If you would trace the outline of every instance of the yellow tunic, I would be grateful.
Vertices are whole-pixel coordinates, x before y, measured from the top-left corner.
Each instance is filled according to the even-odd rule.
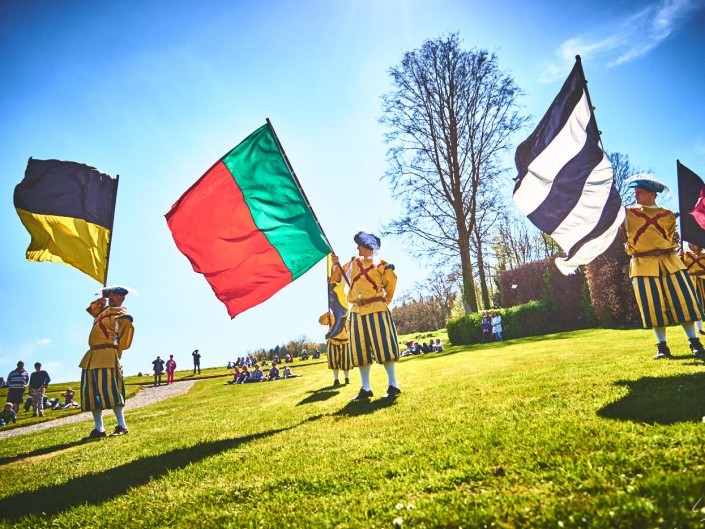
[[[632,256],[630,263],[630,277],[641,276],[658,276],[665,272],[669,274],[686,269],[684,265],[675,252],[677,245],[674,241],[676,218],[672,211],[659,207],[651,207],[638,206],[626,208],[625,226],[627,233],[626,253]],[[666,251],[659,255],[640,256],[634,255],[653,251]]]
[[[340,333],[335,336],[330,338],[329,341],[330,342],[337,345],[349,342],[348,325],[346,321]],[[331,330],[335,324],[335,316],[331,312],[327,312],[319,318],[319,323],[322,325],[327,325]]]
[[[683,254],[682,258],[683,262],[687,269],[688,273],[692,276],[701,278],[705,277],[705,252],[703,251],[696,253],[688,251]]]
[[[378,258],[355,257],[350,262],[343,265],[344,272],[348,279],[349,287],[347,299],[351,306],[351,312],[364,315],[385,311],[392,300],[396,288],[397,278],[393,266]],[[331,274],[330,282],[335,284],[343,280],[340,267],[335,266]]]
[[[97,300],[91,303],[87,310],[94,318],[94,323],[90,333],[88,341],[90,349],[86,352],[79,365],[83,369],[95,369],[120,367],[119,360],[122,356],[122,352],[131,346],[134,333],[132,317],[128,315],[126,307],[108,307],[103,309]]]

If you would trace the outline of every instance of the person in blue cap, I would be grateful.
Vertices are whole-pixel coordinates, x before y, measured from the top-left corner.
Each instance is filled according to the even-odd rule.
[[[349,287],[347,299],[350,305],[350,348],[353,366],[359,367],[362,385],[358,394],[353,400],[366,400],[373,396],[370,384],[370,375],[371,365],[375,362],[383,365],[388,376],[388,387],[384,398],[393,398],[401,393],[395,377],[395,363],[400,356],[397,334],[391,314],[388,309],[395,291],[397,280],[393,265],[378,258],[375,253],[381,246],[381,240],[373,234],[361,231],[354,236],[354,241],[357,245],[358,255],[349,262],[341,266],[337,256],[331,257],[334,264],[330,279],[331,284],[342,281],[342,273],[346,275]]]
[[[627,239],[625,251],[630,255],[630,275],[644,327],[653,329],[657,339],[657,353],[655,359],[672,358],[671,353],[666,341],[666,327],[677,324],[682,326],[689,340],[691,352],[697,357],[703,357],[705,350],[698,338],[695,322],[703,319],[703,311],[697,298],[695,289],[684,265],[676,252],[678,245],[674,240],[677,216],[672,212],[655,204],[657,195],[668,188],[649,174],[638,174],[630,178],[628,186],[634,190],[637,206],[626,208],[625,228]]]
[[[82,369],[80,392],[82,411],[92,411],[95,427],[87,437],[94,439],[106,437],[102,415],[104,409],[112,409],[117,419],[117,425],[112,435],[121,435],[129,433],[124,419],[123,408],[125,404],[125,386],[120,361],[123,351],[131,346],[134,334],[133,319],[122,304],[129,289],[122,287],[110,287],[102,289],[102,296],[91,303],[86,311],[95,319],[88,339],[89,347],[79,365]]]

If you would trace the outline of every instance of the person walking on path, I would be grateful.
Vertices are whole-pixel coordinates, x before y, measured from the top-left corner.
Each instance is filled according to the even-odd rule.
[[[691,352],[698,358],[705,356],[705,350],[697,336],[695,322],[703,319],[703,312],[696,296],[696,291],[683,263],[675,253],[678,245],[675,241],[676,216],[673,212],[656,204],[656,196],[668,188],[649,174],[637,174],[631,178],[628,186],[634,190],[637,206],[626,208],[626,215],[624,224],[627,238],[625,249],[630,257],[630,275],[644,328],[652,328],[657,340],[657,352],[654,359],[672,358],[666,339],[666,327],[680,323],[688,338]]]
[[[174,373],[177,365],[174,359],[174,355],[170,355],[169,359],[166,363],[167,381],[167,385],[173,384],[174,380]]]
[[[112,409],[117,419],[117,425],[112,435],[128,434],[123,411],[125,403],[125,386],[120,361],[123,351],[131,346],[134,334],[133,318],[127,313],[127,308],[122,305],[129,290],[123,287],[104,288],[101,297],[91,303],[87,311],[94,319],[88,341],[89,347],[79,365],[82,369],[80,393],[82,411],[92,411],[95,426],[88,438],[99,438],[106,437],[102,414],[104,409]]]
[[[393,398],[401,393],[395,377],[395,363],[400,356],[397,334],[391,314],[388,309],[395,291],[397,280],[393,265],[382,260],[374,254],[380,249],[381,240],[373,234],[361,231],[353,237],[359,255],[341,267],[338,256],[333,255],[332,260],[334,264],[329,283],[339,283],[342,279],[342,274],[346,275],[349,288],[347,300],[351,304],[350,317],[350,343],[353,365],[359,368],[362,381],[362,386],[357,396],[351,400],[366,400],[373,396],[370,384],[370,373],[372,364],[376,362],[384,366],[388,379],[388,388],[384,398]]]
[[[24,400],[25,389],[29,382],[29,375],[24,368],[24,361],[18,361],[17,364],[16,369],[10,372],[7,378],[8,390],[7,401],[13,405],[13,411],[18,414],[20,406]]]
[[[44,405],[43,404],[46,389],[51,380],[47,372],[41,369],[42,364],[38,362],[34,363],[35,371],[30,375],[29,382],[29,389],[33,407],[33,417],[39,416],[43,416]]]
[[[198,349],[197,349],[192,352],[193,359],[193,366],[194,364],[193,374],[195,375],[198,370],[198,374],[201,374],[200,363],[201,354],[200,354]]]

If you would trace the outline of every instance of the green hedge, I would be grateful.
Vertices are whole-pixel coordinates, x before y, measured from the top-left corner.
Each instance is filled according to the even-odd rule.
[[[531,301],[527,303],[504,309],[496,310],[502,316],[503,335],[505,339],[510,339],[554,333],[569,329],[560,324],[554,309],[550,308],[542,301]],[[472,313],[448,322],[447,326],[448,338],[453,345],[468,345],[481,343],[482,339],[481,322],[484,313]]]

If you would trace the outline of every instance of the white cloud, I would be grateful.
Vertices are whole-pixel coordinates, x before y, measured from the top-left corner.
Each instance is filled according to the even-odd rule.
[[[546,83],[564,79],[574,64],[576,54],[584,60],[599,60],[607,63],[607,67],[614,67],[645,55],[655,48],[668,38],[691,13],[705,6],[701,0],[661,0],[637,12],[616,20],[612,20],[589,35],[578,36],[564,41],[557,52],[555,61],[545,63],[539,81]]]
[[[52,341],[51,339],[47,338],[42,338],[37,340],[36,339],[36,343],[40,345],[47,345],[51,343]]]

